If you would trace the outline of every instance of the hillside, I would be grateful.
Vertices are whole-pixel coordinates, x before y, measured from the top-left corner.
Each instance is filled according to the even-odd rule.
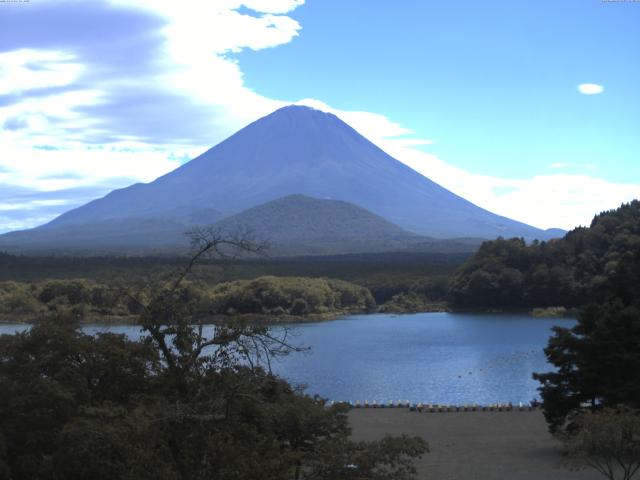
[[[499,236],[545,239],[557,235],[555,231],[547,232],[484,210],[438,185],[387,154],[334,115],[301,106],[288,106],[258,120],[193,160],[148,184],[137,184],[118,190],[64,214],[45,225],[25,232],[0,237],[0,247],[11,245],[25,250],[35,244],[53,249],[70,247],[90,250],[96,237],[121,240],[124,248],[128,237],[147,237],[151,249],[157,237],[178,237],[186,225],[210,223],[213,217],[219,219],[288,195],[301,194],[317,198],[346,201],[365,209],[412,233],[439,238],[476,237],[489,239]],[[174,232],[170,235],[157,230],[141,228],[145,221],[164,225]],[[199,215],[210,210],[215,215]],[[138,248],[137,239],[130,247]]]
[[[114,218],[94,222],[89,224],[75,224],[23,231],[11,232],[0,237],[0,249],[12,252],[24,252],[41,254],[54,253],[100,254],[119,253],[143,254],[160,253],[172,253],[185,250],[188,245],[188,239],[185,234],[194,224],[187,220],[148,218]],[[210,216],[212,223],[220,218],[219,214]]]
[[[422,245],[425,251],[432,245],[424,246],[431,240],[406,231],[370,212],[353,204],[342,201],[317,199],[302,195],[291,195],[246,210],[216,223],[216,227],[228,232],[248,230],[258,239],[267,240],[270,244],[269,254],[276,255],[351,253],[386,251],[401,251]],[[468,251],[474,247],[469,245]]]
[[[640,259],[640,201],[635,200],[614,210],[604,212],[594,217],[589,228],[580,227],[569,232],[561,239],[527,245],[520,239],[501,239],[484,243],[473,257],[458,269],[451,283],[449,293],[451,304],[460,307],[535,307],[558,306],[573,307],[607,300],[612,285],[626,281],[626,271]],[[640,296],[639,285],[634,285],[635,292],[629,296]]]
[[[417,235],[404,230],[365,209],[344,201],[317,199],[302,195],[291,195],[246,210],[210,224],[215,228],[228,233],[242,232],[252,236],[256,241],[269,243],[268,255],[272,256],[317,255],[402,251],[455,253],[472,253],[481,244],[481,239],[455,239],[441,240]],[[196,223],[188,223],[190,219],[163,221],[151,218],[106,220],[89,225],[78,225],[58,226],[26,232],[13,232],[2,238],[7,242],[5,249],[9,251],[27,251],[42,254],[54,253],[117,254],[173,254],[186,252],[189,246],[188,232]],[[216,219],[215,214],[211,213],[209,218]],[[52,241],[52,234],[57,237]]]

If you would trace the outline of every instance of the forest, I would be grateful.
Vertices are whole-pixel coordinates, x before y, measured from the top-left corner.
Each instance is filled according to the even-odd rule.
[[[455,272],[451,280],[448,298],[450,305],[456,308],[526,308],[555,306],[580,307],[592,302],[604,302],[609,292],[609,280],[614,277],[621,267],[629,263],[640,249],[640,201],[635,200],[614,210],[604,212],[594,217],[590,227],[580,227],[571,231],[563,238],[546,242],[535,241],[530,244],[519,238],[506,239],[502,238],[483,243],[474,256]]]
[[[368,289],[342,280],[320,278],[263,276],[252,280],[239,280],[211,285],[205,282],[185,281],[183,291],[198,307],[197,318],[210,319],[220,315],[235,316],[245,314],[260,314],[270,318],[287,316],[332,315],[375,311],[376,303]],[[146,292],[143,283],[131,284],[116,283],[108,284],[81,279],[77,280],[51,280],[33,283],[0,282],[0,319],[29,321],[53,315],[70,315],[81,323],[113,321],[122,322],[135,321],[141,312],[139,306],[132,298],[131,292]]]
[[[596,216],[589,227],[576,228],[563,238],[544,242],[501,238],[483,243],[475,254],[393,253],[271,258],[265,255],[242,259],[217,259],[205,260],[194,268],[188,284],[193,295],[201,300],[203,310],[213,315],[244,314],[286,315],[334,314],[379,311],[390,312],[413,312],[452,309],[531,309],[543,307],[581,307],[591,302],[604,302],[608,295],[608,281],[640,248],[640,202],[635,201]],[[0,318],[6,321],[24,319],[57,309],[69,309],[84,322],[103,317],[124,320],[138,314],[136,308],[117,292],[139,289],[147,282],[168,277],[186,261],[184,257],[30,257],[0,254]]]
[[[608,408],[624,412],[629,408],[636,410],[631,412],[635,426],[626,445],[631,451],[631,458],[640,465],[640,431],[638,421],[640,417],[640,314],[640,248],[633,252],[626,253],[614,270],[609,271],[601,287],[603,300],[594,298],[581,312],[575,325],[570,328],[554,327],[554,334],[549,340],[545,353],[550,363],[555,367],[554,371],[534,374],[534,378],[541,382],[540,390],[546,419],[552,432],[575,432],[580,422],[586,418],[582,415],[585,410],[600,412]],[[618,429],[614,434],[619,436],[622,430]],[[614,455],[622,455],[619,450]]]
[[[186,284],[192,296],[199,299],[203,312],[213,315],[261,314],[283,319],[287,314],[299,317],[313,315],[324,316],[375,311],[379,306],[383,311],[408,312],[442,307],[446,298],[448,282],[453,271],[467,258],[469,254],[386,253],[311,257],[204,259],[194,267]],[[133,321],[138,313],[136,305],[123,292],[138,291],[151,281],[160,282],[172,276],[189,259],[182,257],[31,257],[0,254],[0,321],[30,321],[44,314],[59,311],[69,311],[82,322],[101,321]]]

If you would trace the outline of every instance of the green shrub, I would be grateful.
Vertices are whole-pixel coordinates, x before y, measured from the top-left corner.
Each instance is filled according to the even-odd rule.
[[[273,312],[277,309],[291,315],[296,315],[369,311],[375,308],[375,302],[368,289],[344,281],[319,278],[265,276],[250,280],[243,280],[225,283],[215,286],[210,293],[210,303],[215,313],[256,313]]]

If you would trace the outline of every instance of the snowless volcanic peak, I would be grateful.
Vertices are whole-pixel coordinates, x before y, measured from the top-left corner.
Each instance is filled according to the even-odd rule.
[[[190,162],[148,184],[137,184],[112,192],[104,197],[64,214],[37,230],[56,229],[62,235],[61,227],[90,225],[106,221],[115,226],[126,224],[129,230],[132,224],[115,220],[147,219],[185,224],[208,223],[276,199],[291,195],[300,194],[316,198],[345,201],[367,210],[407,231],[438,238],[469,237],[494,238],[498,236],[546,239],[551,235],[543,230],[488,212],[442,187],[390,156],[336,116],[305,106],[286,106],[252,123]]]

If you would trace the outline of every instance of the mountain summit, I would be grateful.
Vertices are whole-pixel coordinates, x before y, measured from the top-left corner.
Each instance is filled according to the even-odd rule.
[[[303,106],[287,106],[252,123],[190,162],[148,184],[136,184],[110,193],[106,196],[64,214],[36,230],[57,230],[61,235],[65,229],[108,223],[117,225],[125,221],[140,219],[182,223],[187,216],[193,223],[209,223],[281,197],[297,194],[323,199],[341,200],[361,207],[410,232],[440,238],[465,237],[494,238],[498,236],[547,239],[550,235],[543,230],[491,213],[452,193],[393,158],[334,115]]]

